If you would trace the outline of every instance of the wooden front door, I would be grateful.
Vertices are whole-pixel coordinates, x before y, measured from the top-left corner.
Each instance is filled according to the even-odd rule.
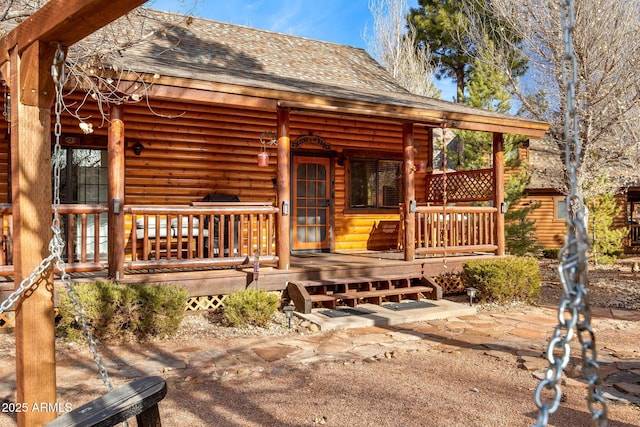
[[[293,156],[293,194],[292,201],[293,207],[292,211],[293,231],[293,250],[326,250],[330,248],[331,201],[330,158],[321,157]]]

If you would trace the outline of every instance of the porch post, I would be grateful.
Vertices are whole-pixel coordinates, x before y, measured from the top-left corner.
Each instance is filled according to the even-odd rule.
[[[14,282],[17,288],[49,254],[48,246],[52,236],[51,223],[52,211],[51,158],[51,108],[54,92],[54,88],[50,70],[55,51],[50,44],[34,40],[20,55],[17,48],[12,50],[10,63],[11,123],[11,172],[13,215],[13,248]],[[17,402],[25,405],[29,410],[17,412],[18,426],[44,425],[57,417],[56,410],[31,411],[36,404],[56,402],[54,292],[53,270],[48,269],[36,277],[29,291],[25,292],[15,305],[16,323],[16,374]]]
[[[277,191],[278,195],[277,199],[280,204],[277,219],[276,252],[279,258],[278,265],[279,269],[287,270],[290,266],[290,213],[292,209],[290,199],[290,151],[289,122],[289,111],[285,109],[277,109],[277,136],[278,140],[277,149]]]
[[[124,184],[125,172],[125,153],[124,124],[122,118],[122,105],[112,105],[110,112],[110,122],[108,132],[108,229],[108,273],[110,278],[119,281],[124,277],[124,258],[125,224],[123,210],[125,199],[125,188]]]
[[[405,123],[402,128],[403,148],[403,192],[404,214],[404,261],[413,261],[415,257],[415,213],[411,207],[415,202],[415,181],[414,176],[415,172],[414,159],[414,123]]]
[[[494,201],[494,206],[498,209],[496,218],[494,234],[495,240],[497,246],[496,255],[501,256],[505,254],[505,232],[504,230],[505,224],[503,208],[504,200],[504,145],[502,133],[493,133],[493,173]]]

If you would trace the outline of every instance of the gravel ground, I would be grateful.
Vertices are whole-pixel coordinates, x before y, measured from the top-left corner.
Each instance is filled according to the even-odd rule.
[[[393,357],[369,362],[365,360],[344,360],[306,365],[284,361],[271,368],[268,374],[259,371],[243,376],[214,377],[210,374],[168,377],[169,395],[160,403],[164,426],[396,426],[526,426],[534,423],[537,412],[532,395],[539,380],[513,362],[514,357],[498,357],[472,348],[466,335],[450,332],[436,349],[393,351]],[[204,316],[187,316],[177,338],[154,344],[166,349],[184,350],[185,346],[206,342],[214,348],[223,348],[234,340],[261,337],[266,340],[297,333],[285,327],[284,319],[278,318],[269,329],[248,328],[243,330],[221,326],[214,315]],[[592,306],[640,310],[640,276],[632,275],[629,262],[590,272],[590,297]],[[586,389],[576,385],[563,388],[564,398],[561,407],[551,418],[550,426],[592,426],[585,399]],[[637,328],[631,328],[623,322],[609,322],[596,331],[598,343],[614,346],[618,343],[637,342]],[[543,286],[538,305],[558,306],[559,286],[555,261],[542,261]],[[608,403],[609,427],[640,426],[640,407],[628,404]],[[480,313],[510,312],[518,307],[487,305],[478,307]],[[94,391],[80,388],[68,392],[84,400],[92,399]],[[0,335],[0,352],[10,351],[11,344],[6,335]],[[331,346],[331,332],[317,333]],[[532,348],[546,348],[546,342],[531,342]],[[0,417],[0,426],[15,425],[4,418]],[[304,325],[295,320],[295,328],[302,329]]]

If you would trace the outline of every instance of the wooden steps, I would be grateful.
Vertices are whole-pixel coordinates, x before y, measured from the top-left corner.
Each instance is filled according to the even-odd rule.
[[[287,286],[288,295],[294,303],[297,311],[304,313],[310,313],[312,308],[321,307],[335,309],[337,305],[346,305],[354,308],[361,301],[380,305],[384,301],[399,302],[403,299],[419,300],[422,296],[429,299],[442,299],[442,289],[433,279],[421,276],[409,276],[391,275],[389,276],[339,278],[320,280],[306,280],[289,282]]]

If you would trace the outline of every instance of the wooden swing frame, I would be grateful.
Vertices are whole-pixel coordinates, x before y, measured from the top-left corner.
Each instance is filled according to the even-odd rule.
[[[142,4],[146,0],[51,0],[0,40],[0,71],[10,88],[11,100],[11,177],[14,212],[13,218],[15,283],[20,284],[40,263],[49,251],[48,247],[51,236],[51,108],[55,91],[51,71],[51,66],[58,44],[67,48]],[[17,401],[31,408],[49,403],[48,407],[55,408],[56,396],[53,273],[49,268],[15,304],[16,322],[16,377]],[[56,418],[57,413],[50,411],[28,411],[17,414],[18,426],[43,425]]]

